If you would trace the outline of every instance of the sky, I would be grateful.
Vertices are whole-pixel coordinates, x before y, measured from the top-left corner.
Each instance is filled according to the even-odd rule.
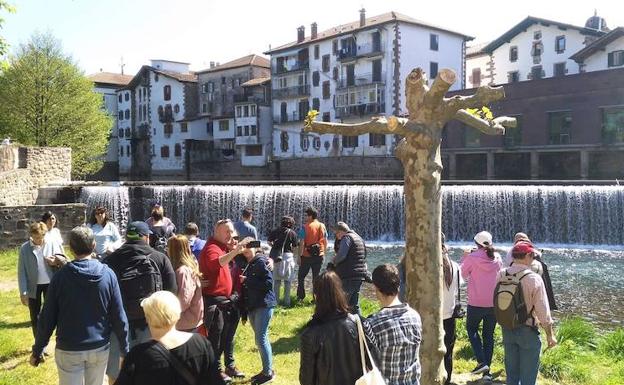
[[[296,40],[296,28],[304,24],[308,37],[311,23],[317,22],[319,32],[334,26],[359,20],[359,9],[365,7],[367,17],[391,11],[395,11],[423,21],[476,37],[472,43],[489,41],[499,36],[528,15],[535,16],[581,26],[597,10],[611,28],[624,25],[624,0],[595,0],[591,3],[572,0],[475,1],[447,0],[430,1],[404,0],[316,0],[312,1],[284,0],[277,1],[237,0],[7,0],[17,9],[14,14],[3,15],[6,21],[0,32],[14,49],[26,41],[35,32],[50,32],[61,41],[65,53],[70,55],[87,74],[100,71],[119,72],[122,59],[125,64],[124,73],[133,74],[151,59],[165,59],[191,63],[191,70],[206,69],[211,61],[223,63],[252,53],[261,54],[269,49]]]

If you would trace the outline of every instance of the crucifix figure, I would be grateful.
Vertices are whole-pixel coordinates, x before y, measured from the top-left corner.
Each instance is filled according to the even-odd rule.
[[[404,192],[406,216],[405,253],[407,286],[407,296],[409,304],[420,313],[423,325],[423,337],[420,356],[422,369],[421,385],[443,384],[446,375],[442,363],[445,350],[443,341],[442,312],[441,197],[441,176],[442,168],[440,152],[441,136],[444,125],[451,120],[456,119],[488,135],[503,135],[506,127],[516,127],[516,118],[483,116],[473,111],[505,97],[503,87],[481,86],[470,96],[443,97],[457,78],[455,72],[449,69],[441,70],[429,88],[426,73],[418,68],[411,71],[406,80],[406,106],[409,113],[408,119],[392,116],[374,118],[370,121],[357,124],[348,124],[314,121],[315,112],[310,113],[304,127],[304,132],[329,133],[354,136],[369,133],[398,135],[403,137],[396,147],[396,155],[404,166]]]

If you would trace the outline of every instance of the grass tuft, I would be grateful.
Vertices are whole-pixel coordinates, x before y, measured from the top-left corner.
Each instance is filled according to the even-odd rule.
[[[561,343],[568,341],[572,341],[577,345],[592,348],[596,347],[595,341],[597,335],[595,327],[592,324],[578,316],[574,316],[563,319],[557,328],[557,340]]]
[[[624,328],[620,328],[603,336],[600,340],[598,346],[599,351],[603,354],[611,357],[617,360],[624,360]],[[624,375],[624,365],[622,365],[623,377]]]

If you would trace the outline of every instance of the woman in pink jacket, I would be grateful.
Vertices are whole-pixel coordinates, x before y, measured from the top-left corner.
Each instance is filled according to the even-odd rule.
[[[181,314],[176,326],[177,330],[193,332],[203,323],[203,314],[204,308],[201,287],[201,273],[197,262],[190,249],[188,238],[183,235],[173,235],[167,242],[168,253],[175,271],[178,289],[177,295],[181,305]]]
[[[496,321],[494,313],[493,295],[497,281],[498,272],[502,269],[502,260],[499,254],[495,252],[492,243],[492,235],[486,231],[482,231],[473,238],[478,248],[469,253],[466,251],[461,261],[461,275],[467,282],[467,302],[466,329],[476,359],[478,363],[471,373],[476,374],[483,374],[484,379],[491,380],[490,371],[494,344],[494,332],[496,325]],[[483,322],[482,336],[479,335],[479,325]]]

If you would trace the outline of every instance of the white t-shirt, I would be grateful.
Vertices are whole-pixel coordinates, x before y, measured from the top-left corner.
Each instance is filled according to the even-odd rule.
[[[455,262],[451,260],[451,268],[453,279],[451,285],[447,289],[446,283],[443,283],[443,292],[442,315],[442,319],[447,319],[451,317],[453,313],[454,308],[456,304],[457,296],[458,285],[464,282],[459,271],[459,265]]]
[[[50,279],[48,275],[47,270],[46,263],[44,257],[44,248],[41,246],[32,245],[33,247],[33,251],[37,259],[37,285],[46,284],[50,284]]]

